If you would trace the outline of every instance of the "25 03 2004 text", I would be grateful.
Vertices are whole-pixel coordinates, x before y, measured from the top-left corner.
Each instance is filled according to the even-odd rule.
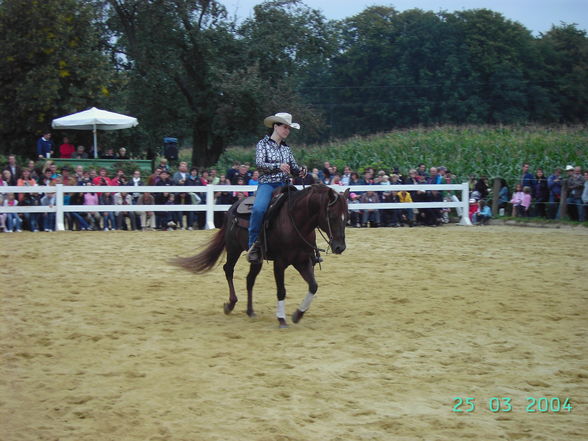
[[[527,413],[552,413],[571,412],[573,408],[572,403],[570,398],[548,397],[526,397],[526,406],[519,406],[518,403],[514,403],[512,397],[491,397],[482,401],[487,404],[483,408],[492,412],[509,412],[519,410],[523,410]],[[452,410],[455,413],[470,413],[475,411],[477,407],[476,402],[476,398],[470,397],[456,397],[452,399],[454,404]]]

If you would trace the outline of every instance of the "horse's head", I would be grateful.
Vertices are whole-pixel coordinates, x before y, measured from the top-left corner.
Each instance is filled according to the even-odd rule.
[[[347,199],[349,192],[349,188],[342,194],[341,194],[329,187],[327,193],[326,211],[325,215],[319,215],[319,226],[328,236],[330,247],[335,254],[340,254],[346,249],[345,234],[345,229],[348,218],[348,208]]]

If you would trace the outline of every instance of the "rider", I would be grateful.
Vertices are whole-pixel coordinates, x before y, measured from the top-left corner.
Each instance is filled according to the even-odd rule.
[[[247,256],[248,261],[252,263],[259,263],[261,259],[261,252],[258,237],[263,218],[271,199],[272,193],[275,188],[287,185],[291,176],[304,175],[306,171],[298,166],[290,148],[285,142],[292,128],[299,130],[301,125],[292,122],[292,116],[288,113],[279,113],[265,118],[264,125],[271,129],[265,137],[259,141],[256,147],[256,163],[257,169],[260,173],[259,182],[250,220],[248,245],[249,249]]]

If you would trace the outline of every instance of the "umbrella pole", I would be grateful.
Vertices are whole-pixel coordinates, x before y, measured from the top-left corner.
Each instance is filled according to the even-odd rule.
[[[94,124],[93,127],[93,135],[94,153],[94,157],[95,159],[98,158],[97,149],[97,133],[96,124]]]

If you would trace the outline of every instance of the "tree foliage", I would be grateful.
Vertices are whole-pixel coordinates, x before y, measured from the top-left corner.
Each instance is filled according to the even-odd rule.
[[[113,110],[138,116],[140,124],[129,147],[137,154],[160,148],[163,136],[177,136],[193,146],[192,163],[203,166],[213,164],[228,145],[252,145],[260,135],[262,117],[288,110],[304,128],[293,136],[296,144],[385,131],[397,128],[449,124],[585,123],[588,116],[588,37],[574,25],[561,24],[536,37],[524,26],[488,9],[434,12],[415,9],[400,12],[389,6],[371,6],[351,17],[333,22],[299,0],[269,0],[255,6],[253,15],[240,24],[227,17],[225,8],[216,0],[0,0],[0,34],[4,43],[0,48],[0,90],[4,95],[0,125],[2,150],[31,150],[36,136],[56,117],[104,102]]]
[[[0,152],[9,152],[27,155],[34,152],[36,139],[41,132],[49,128],[52,119],[96,105],[109,96],[110,90],[111,69],[100,47],[100,40],[96,28],[91,25],[95,19],[94,10],[83,3],[75,0],[1,0],[0,6],[0,93],[4,97],[0,101]]]

